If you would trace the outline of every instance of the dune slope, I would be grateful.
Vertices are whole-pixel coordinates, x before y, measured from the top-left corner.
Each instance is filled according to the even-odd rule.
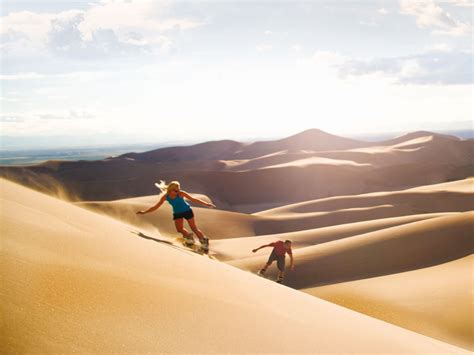
[[[460,258],[472,254],[474,250],[473,234],[474,226],[474,212],[465,212],[401,225],[326,243],[297,249],[294,254],[298,262],[298,267],[287,281],[290,286],[297,288],[305,288],[346,281],[391,274],[435,265]],[[264,263],[268,257],[261,251],[258,256],[232,261],[231,264],[247,270],[257,271]]]
[[[306,352],[463,353],[461,349],[356,313],[267,281],[220,263],[159,243],[154,243],[132,234],[129,226],[2,180],[1,185],[2,221],[1,225],[2,249],[1,261],[2,279],[1,301],[3,324],[1,348],[3,353],[33,352],[40,353],[61,353],[218,352]]]
[[[391,275],[307,289],[302,290],[316,296],[403,327],[474,351],[474,344],[472,331],[474,324],[473,316],[474,306],[472,300],[474,255],[469,256],[446,263],[427,268]]]

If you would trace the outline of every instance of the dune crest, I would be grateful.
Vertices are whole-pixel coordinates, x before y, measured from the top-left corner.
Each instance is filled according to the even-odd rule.
[[[185,189],[209,196],[213,200],[219,201],[221,208],[233,211],[250,213],[303,201],[345,195],[356,195],[379,191],[392,191],[462,179],[474,176],[473,162],[474,140],[462,140],[456,137],[437,134],[430,132],[416,132],[391,140],[376,142],[364,142],[337,136],[313,128],[283,139],[246,143],[227,140],[206,142],[190,146],[168,147],[141,153],[129,153],[118,157],[95,161],[62,162],[58,161],[23,167],[0,166],[0,176],[49,194],[62,197],[72,201],[108,201],[150,195],[156,192],[152,183],[158,180],[180,180]]]

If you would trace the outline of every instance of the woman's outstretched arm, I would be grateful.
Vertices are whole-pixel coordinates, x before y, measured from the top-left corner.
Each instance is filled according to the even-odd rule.
[[[202,204],[203,205],[209,207],[216,207],[213,203],[209,203],[194,197],[193,197],[184,191],[181,190],[181,192],[182,196],[188,199],[193,202]]]
[[[163,195],[160,199],[158,203],[146,210],[137,211],[136,214],[144,214],[152,212],[158,209],[164,202],[166,198],[166,195]]]

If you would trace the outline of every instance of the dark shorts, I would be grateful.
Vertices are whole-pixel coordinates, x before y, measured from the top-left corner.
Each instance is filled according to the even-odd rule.
[[[178,213],[173,214],[173,220],[182,219],[180,218],[185,218],[187,220],[192,219],[194,216],[192,209],[189,210],[184,212]]]
[[[285,269],[285,255],[282,255],[280,256],[275,253],[273,250],[267,262],[267,265],[269,265],[275,261],[276,259],[277,263],[277,266],[280,271],[284,271]]]

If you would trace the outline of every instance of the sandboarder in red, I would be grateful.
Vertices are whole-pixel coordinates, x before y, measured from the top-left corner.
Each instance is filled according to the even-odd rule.
[[[263,268],[257,273],[263,276],[267,269],[273,262],[273,261],[277,261],[277,266],[279,270],[277,281],[278,283],[282,283],[284,277],[285,267],[285,256],[287,252],[290,257],[290,268],[294,270],[294,261],[291,246],[291,240],[286,240],[285,242],[281,241],[277,241],[266,245],[261,246],[257,249],[253,249],[252,252],[254,253],[263,248],[268,247],[274,247],[267,262]]]

